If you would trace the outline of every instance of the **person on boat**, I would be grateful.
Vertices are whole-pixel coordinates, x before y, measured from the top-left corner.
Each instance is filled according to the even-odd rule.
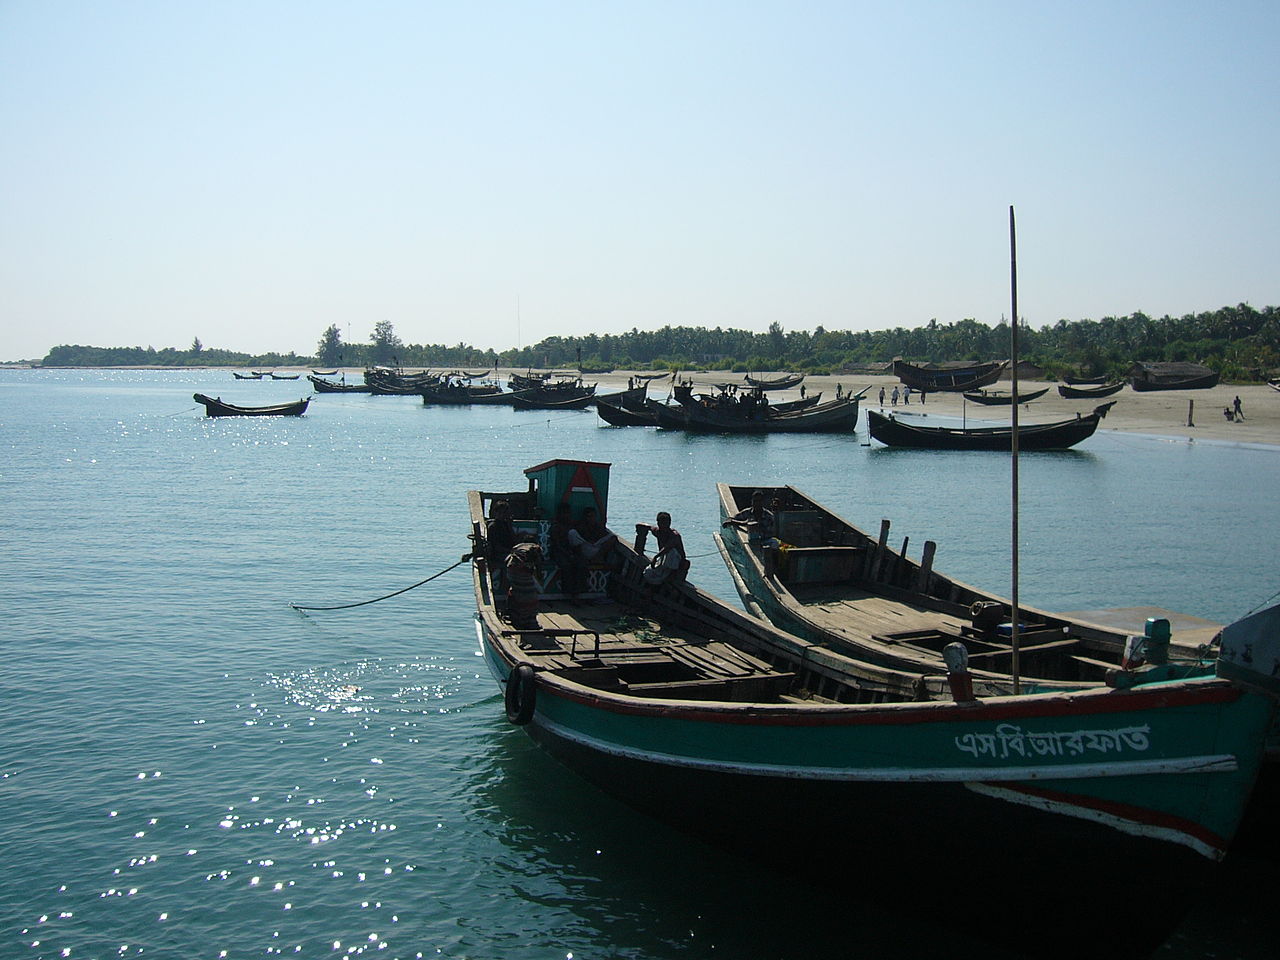
[[[568,538],[571,544],[585,562],[590,563],[606,557],[618,538],[600,522],[596,508],[590,506],[583,509],[582,515],[576,525],[569,531]]]
[[[583,559],[574,545],[571,535],[573,531],[572,514],[569,503],[563,502],[557,505],[555,516],[549,530],[549,559],[560,571],[562,592],[573,602],[581,591],[584,569]]]
[[[647,584],[655,586],[666,581],[683,570],[687,572],[685,565],[686,557],[682,538],[678,531],[671,526],[671,515],[667,512],[661,511],[656,514],[656,525],[637,524],[637,535],[643,529],[652,534],[659,549],[642,572],[643,579]]]
[[[505,562],[507,584],[507,615],[513,626],[520,630],[539,630],[537,615],[539,600],[539,590],[537,580],[542,560],[541,548],[537,542],[521,542],[514,545]]]
[[[748,543],[763,545],[773,541],[775,536],[776,522],[774,513],[765,507],[763,491],[757,490],[752,494],[751,506],[724,520],[721,527],[732,526],[748,530]]]
[[[490,509],[490,517],[486,525],[487,558],[492,572],[496,574],[497,586],[500,590],[505,585],[503,581],[506,560],[517,541],[517,532],[514,526],[509,502],[505,500],[494,500]]]

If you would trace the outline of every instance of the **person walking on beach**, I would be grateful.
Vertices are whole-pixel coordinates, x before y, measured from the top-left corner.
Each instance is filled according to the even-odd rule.
[[[1236,421],[1241,421],[1245,419],[1242,412],[1242,404],[1239,396],[1237,395],[1234,399],[1233,408]]]
[[[899,399],[899,390],[897,386],[895,386],[892,391],[891,396],[891,405],[896,407]]]
[[[886,395],[884,387],[882,386],[879,391],[879,404],[882,409],[886,401],[885,400]]]

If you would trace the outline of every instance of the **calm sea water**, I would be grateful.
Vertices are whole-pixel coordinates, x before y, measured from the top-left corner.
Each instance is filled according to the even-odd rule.
[[[921,923],[928,906],[898,916],[855,895],[860,883],[874,883],[874,864],[853,865],[849,890],[818,891],[724,856],[629,810],[565,773],[504,721],[500,700],[477,655],[466,565],[398,598],[343,612],[299,614],[288,603],[341,604],[383,596],[451,566],[467,550],[465,489],[520,490],[523,468],[558,456],[612,462],[610,524],[620,531],[667,508],[690,546],[696,582],[737,602],[710,538],[717,522],[714,482],[792,482],[868,529],[891,517],[894,542],[938,540],[938,570],[1008,593],[1008,464],[1001,456],[896,452],[855,437],[707,437],[603,426],[594,415],[427,408],[412,398],[321,396],[304,418],[207,420],[190,399],[195,390],[250,404],[298,398],[306,382],[235,383],[228,372],[0,371],[0,607],[5,613],[0,680],[0,957],[217,957],[690,958],[894,957],[1007,955]],[[1276,593],[1275,544],[1280,541],[1280,451],[1100,433],[1073,452],[1022,458],[1022,599],[1055,610],[1153,604],[1222,621],[1244,614]],[[1245,864],[1226,872],[1221,896],[1195,910],[1161,955],[1271,957],[1264,897],[1274,868]],[[1157,877],[1139,904],[1158,910]]]

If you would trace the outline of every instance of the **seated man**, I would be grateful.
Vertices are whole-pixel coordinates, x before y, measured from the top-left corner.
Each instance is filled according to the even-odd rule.
[[[645,582],[651,585],[656,585],[666,581],[682,569],[685,559],[685,552],[681,535],[671,525],[671,515],[667,512],[663,511],[656,514],[656,526],[641,524],[636,525],[638,535],[642,532],[652,533],[659,549],[642,573]],[[637,549],[642,551],[642,540],[637,536]]]
[[[728,518],[722,523],[722,527],[734,526],[747,529],[749,544],[763,544],[774,539],[776,527],[775,515],[764,506],[764,491],[757,490],[752,494],[751,506]]]
[[[521,630],[539,630],[537,615],[539,604],[539,593],[537,579],[541,566],[542,555],[540,546],[533,542],[521,542],[514,546],[505,562],[506,577],[508,582],[507,595],[507,612],[510,621],[515,628]]]
[[[576,526],[569,531],[568,540],[585,562],[589,563],[604,559],[618,538],[600,522],[595,507],[585,507]]]
[[[584,561],[575,547],[572,536],[574,532],[570,505],[566,501],[557,505],[554,519],[550,527],[548,536],[550,560],[560,570],[561,590],[571,600],[575,600],[581,591],[584,577]]]
[[[505,588],[505,563],[517,540],[517,532],[514,526],[510,504],[505,500],[494,500],[490,508],[490,517],[487,522],[485,535],[487,552],[486,556],[495,587],[501,590]]]

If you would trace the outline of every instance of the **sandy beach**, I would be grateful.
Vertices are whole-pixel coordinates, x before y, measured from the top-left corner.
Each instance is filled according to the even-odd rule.
[[[1051,422],[1090,412],[1098,404],[1116,400],[1099,431],[1121,431],[1187,440],[1280,445],[1280,393],[1266,385],[1222,385],[1204,390],[1137,392],[1127,386],[1114,396],[1098,401],[1060,398],[1056,382],[1022,380],[1019,385],[1019,393],[1050,387],[1045,395],[1019,408],[1022,423]],[[895,386],[903,387],[895,376],[841,375],[807,377],[804,384],[807,392],[821,391],[826,399],[834,397],[837,383],[847,392],[857,392],[868,386],[863,405],[879,409],[878,394],[882,386],[886,394],[885,409],[892,407],[888,398]],[[898,404],[900,412],[1008,421],[1008,408],[986,407],[964,401],[961,394],[930,393],[922,406],[914,392],[909,405]],[[714,383],[742,382],[742,375],[720,372],[682,373],[710,392]],[[610,374],[584,377],[587,382],[597,382],[599,393],[625,388],[628,371],[616,371]],[[1239,395],[1245,420],[1233,422],[1227,421],[1222,412]],[[649,394],[656,398],[666,396],[666,381],[654,381]],[[771,398],[788,399],[799,396],[795,390],[772,393]],[[1009,391],[1009,381],[1001,381],[986,389]],[[777,377],[781,373],[753,373],[760,378]]]

